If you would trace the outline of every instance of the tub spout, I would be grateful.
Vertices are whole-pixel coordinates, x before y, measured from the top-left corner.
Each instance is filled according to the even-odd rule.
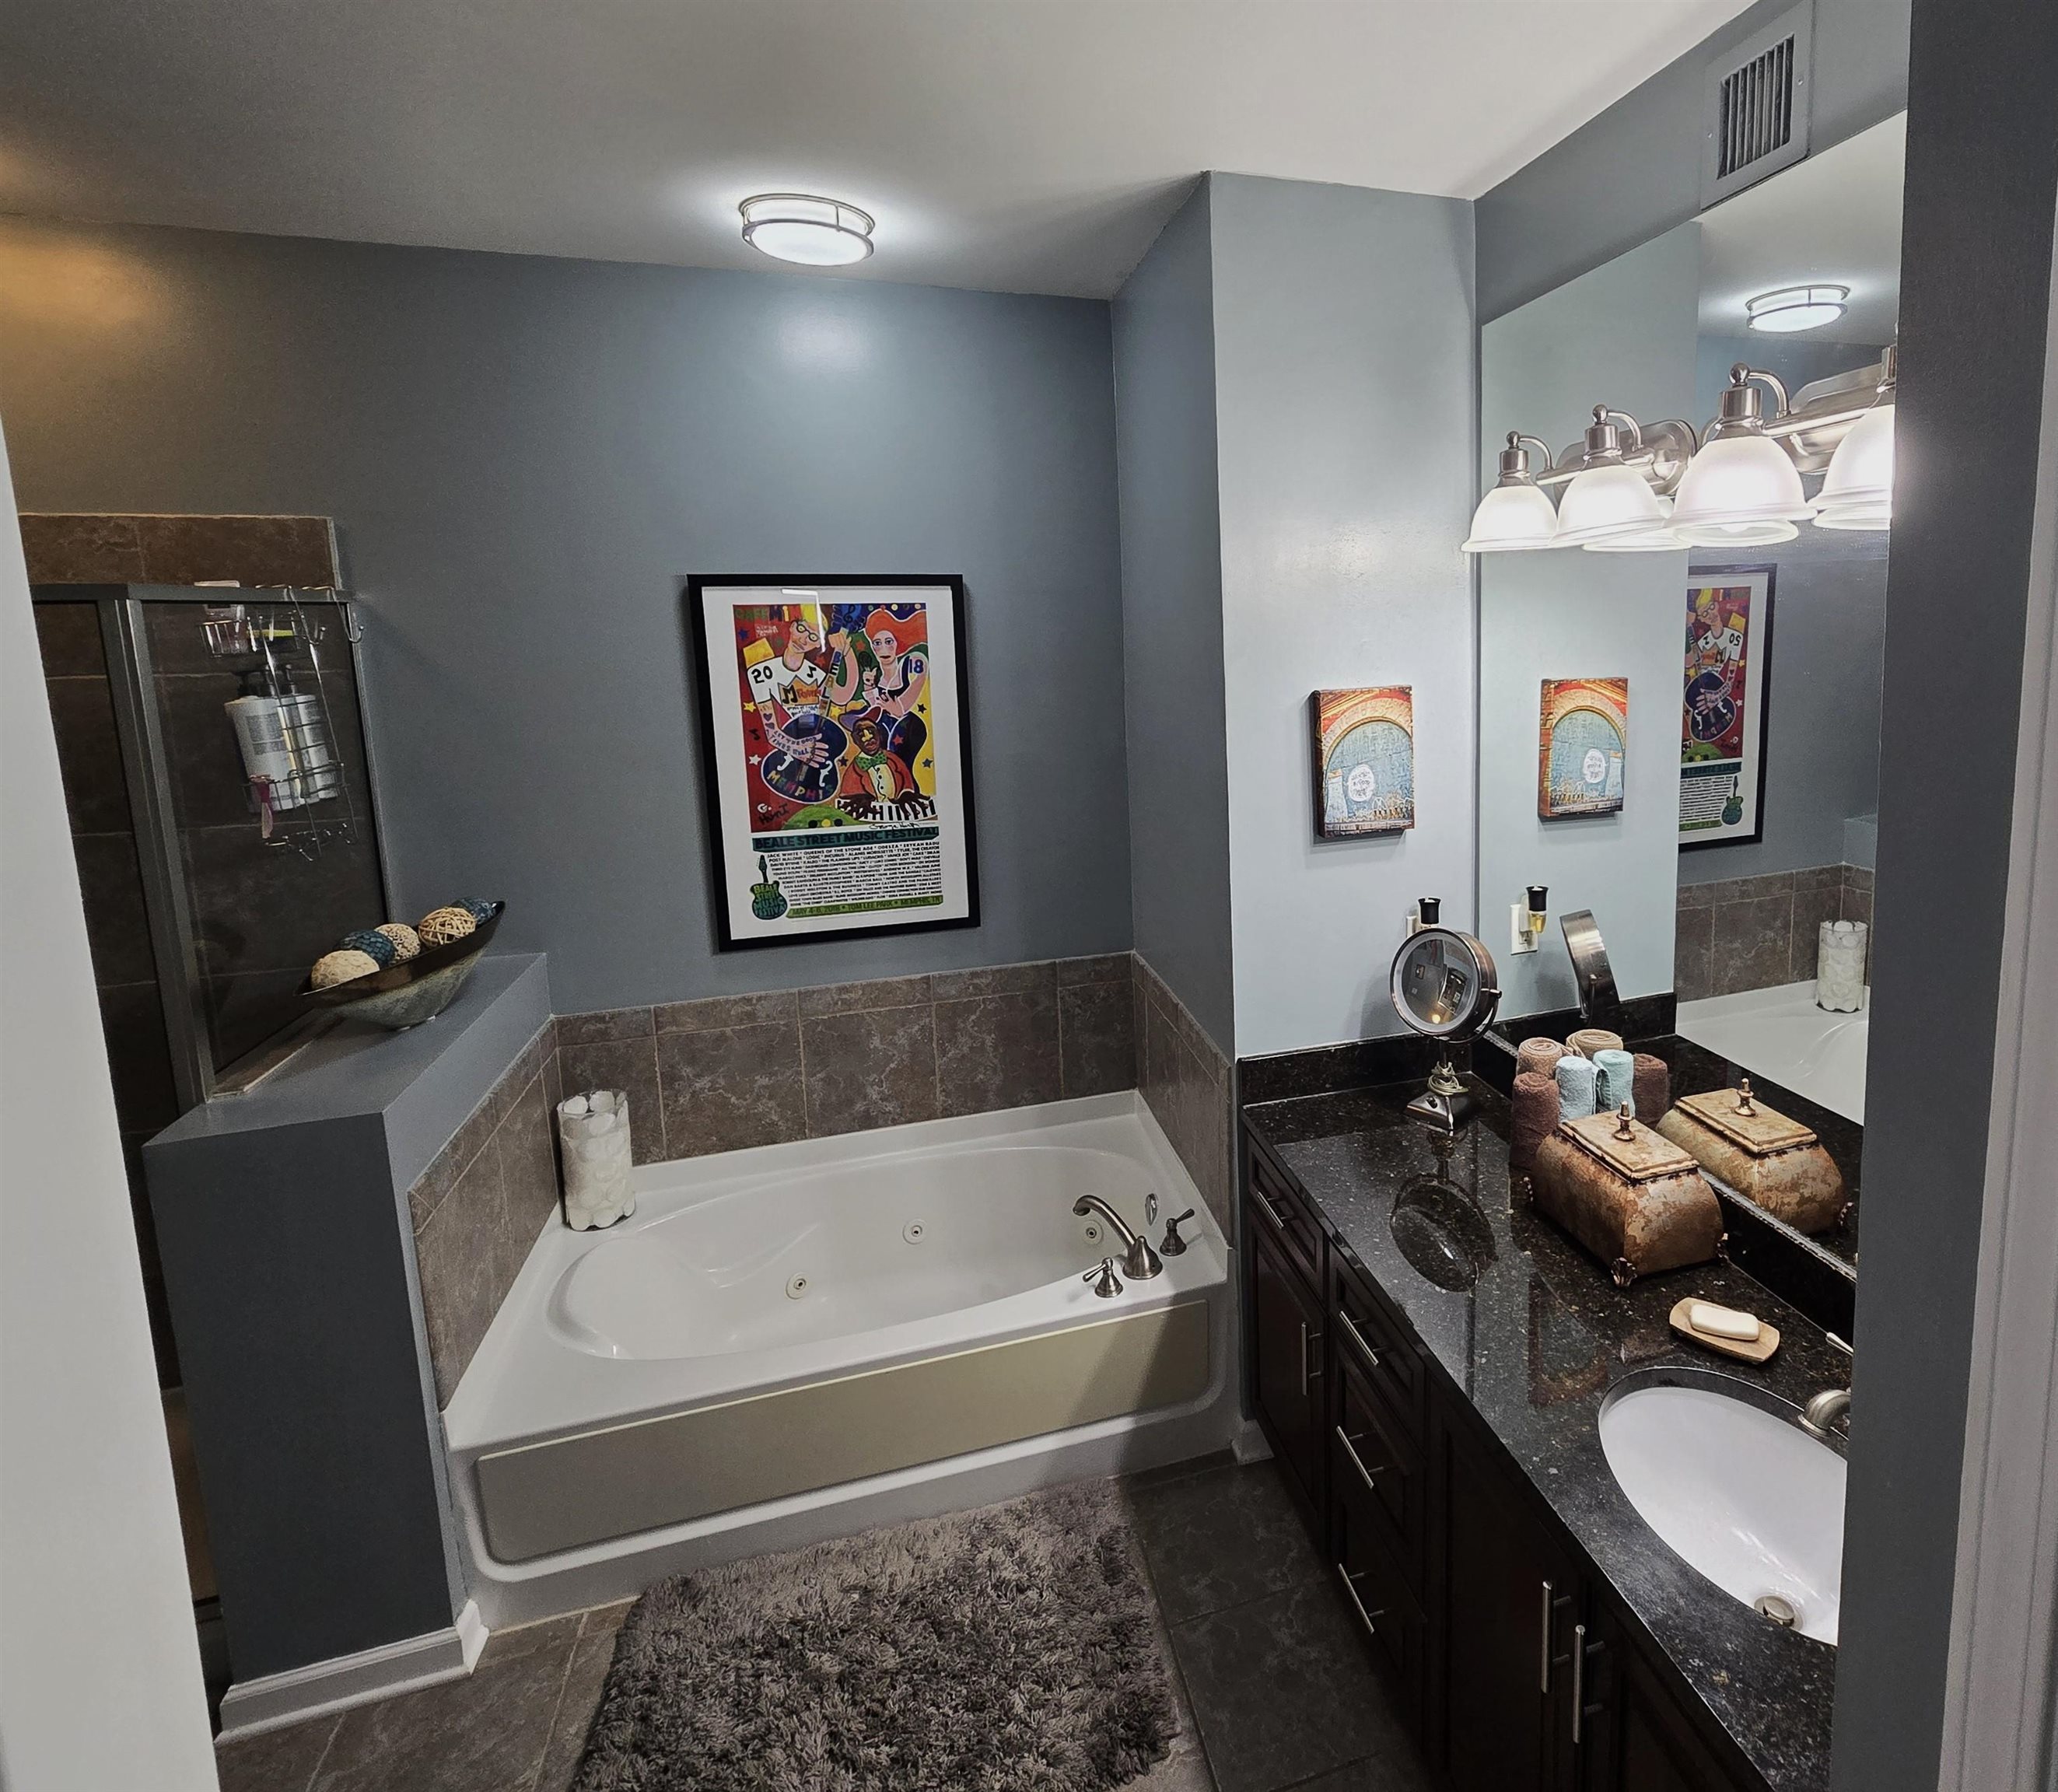
[[[1150,1279],[1162,1272],[1162,1262],[1146,1238],[1132,1230],[1120,1216],[1101,1198],[1091,1194],[1080,1197],[1075,1203],[1072,1212],[1081,1218],[1096,1212],[1115,1230],[1125,1246],[1122,1272],[1131,1280]]]

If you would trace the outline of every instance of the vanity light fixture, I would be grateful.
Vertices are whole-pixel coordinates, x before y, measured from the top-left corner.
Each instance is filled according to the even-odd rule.
[[[1894,460],[1894,427],[1897,358],[1896,348],[1890,347],[1885,352],[1876,401],[1834,449],[1816,506],[1814,521],[1819,527],[1833,530],[1885,530],[1890,527]]]
[[[1688,466],[1678,492],[1671,526],[1682,539],[1690,545],[1755,546],[1790,539],[1798,532],[1794,525],[1812,514],[1794,459],[1780,442],[1766,434],[1762,385],[1774,391],[1779,417],[1790,411],[1788,390],[1777,375],[1737,363],[1721,395],[1718,417]]]
[[[1538,439],[1510,431],[1499,459],[1499,476],[1496,486],[1484,496],[1475,512],[1469,535],[1461,545],[1463,552],[1477,554],[1549,547],[1558,526],[1558,514],[1549,497],[1535,482],[1526,443],[1533,443],[1542,453],[1545,468],[1549,469],[1551,458],[1548,447]]]
[[[1583,543],[1585,551],[1612,554],[1683,551],[1688,545],[1670,526],[1675,501],[1671,497],[1661,495],[1656,499],[1663,521],[1636,532]]]
[[[1623,433],[1615,419],[1627,426],[1632,453],[1643,448],[1643,432],[1634,418],[1603,405],[1596,405],[1586,436],[1579,470],[1571,479],[1560,500],[1558,528],[1553,546],[1587,546],[1643,534],[1665,526],[1666,517],[1650,480],[1640,469],[1624,463]]]
[[[745,199],[739,205],[744,240],[762,252],[783,260],[809,266],[846,265],[864,260],[872,253],[875,219],[857,207],[827,197],[793,193],[765,193]]]
[[[1793,333],[1822,327],[1845,316],[1850,288],[1845,285],[1832,284],[1814,284],[1791,287],[1754,296],[1746,301],[1748,326],[1752,330],[1774,333]]]

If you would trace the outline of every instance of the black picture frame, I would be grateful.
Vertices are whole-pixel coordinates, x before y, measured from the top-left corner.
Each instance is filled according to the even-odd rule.
[[[981,905],[965,582],[961,574],[737,574],[689,575],[682,594],[683,619],[691,649],[701,761],[703,824],[708,843],[709,900],[717,951],[747,951],[977,928],[981,924]],[[707,647],[706,595],[710,590],[732,590],[740,587],[839,589],[878,587],[944,587],[952,594],[952,638],[956,675],[957,744],[963,816],[963,828],[967,908],[965,915],[834,928],[785,938],[745,939],[735,936],[729,921],[729,879],[716,733],[715,689]]]
[[[1687,589],[1728,579],[1762,577],[1765,582],[1762,630],[1757,648],[1762,668],[1758,694],[1758,757],[1753,831],[1710,840],[1678,840],[1678,852],[1710,851],[1762,843],[1764,833],[1767,777],[1770,760],[1770,723],[1777,594],[1777,564],[1755,564],[1689,566]]]

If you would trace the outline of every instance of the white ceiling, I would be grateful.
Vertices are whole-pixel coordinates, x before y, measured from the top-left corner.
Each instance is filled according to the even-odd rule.
[[[1746,300],[1760,292],[1814,280],[1850,287],[1847,314],[1835,324],[1782,340],[1798,344],[1822,341],[1884,346],[1897,335],[1906,118],[1901,113],[1781,172],[1701,216],[1700,332],[1706,336],[1742,336],[1747,329]]]
[[[987,288],[1106,296],[1135,264],[1193,175],[1210,169],[1475,197],[1742,10],[1747,0],[10,0],[0,10],[0,209],[34,214],[706,266],[767,266],[737,239],[737,201],[765,189],[826,192],[876,213],[879,251],[858,276]]]

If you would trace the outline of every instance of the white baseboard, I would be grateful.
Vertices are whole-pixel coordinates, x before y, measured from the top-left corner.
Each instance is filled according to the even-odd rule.
[[[451,1626],[439,1631],[255,1679],[236,1682],[224,1692],[220,1706],[221,1738],[248,1736],[465,1676],[475,1666],[488,1634],[475,1603],[469,1601]]]

